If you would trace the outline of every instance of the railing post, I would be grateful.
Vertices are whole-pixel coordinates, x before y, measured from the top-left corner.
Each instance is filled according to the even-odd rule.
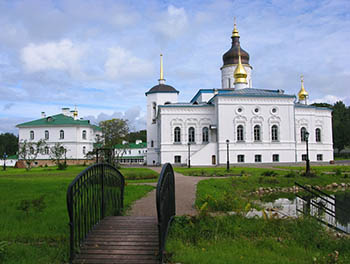
[[[105,177],[104,173],[105,173],[104,167],[105,166],[101,165],[101,219],[103,219],[105,215],[105,210],[104,193],[104,175]]]

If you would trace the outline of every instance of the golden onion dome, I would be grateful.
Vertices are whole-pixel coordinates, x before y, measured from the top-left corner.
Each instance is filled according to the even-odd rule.
[[[308,96],[308,94],[304,87],[304,79],[302,74],[301,79],[301,88],[298,94],[299,101],[301,101],[305,100]]]
[[[244,67],[241,62],[240,49],[239,49],[238,53],[239,58],[238,60],[238,64],[234,72],[235,84],[239,83],[243,83],[247,84],[248,83],[246,77],[247,77],[247,73]]]

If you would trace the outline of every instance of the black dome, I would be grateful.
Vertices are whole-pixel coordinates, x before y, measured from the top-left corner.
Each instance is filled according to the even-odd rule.
[[[232,39],[232,45],[230,49],[223,55],[223,61],[225,67],[225,65],[234,64],[238,64],[238,53],[240,45],[239,38],[239,37],[234,36],[236,37],[231,37]],[[249,55],[246,51],[241,48],[240,47],[241,60],[242,64],[248,64],[249,66]]]
[[[146,91],[146,95],[152,93],[179,93],[179,91],[178,91],[173,87],[169,85],[163,84],[159,84],[153,87],[147,92]]]

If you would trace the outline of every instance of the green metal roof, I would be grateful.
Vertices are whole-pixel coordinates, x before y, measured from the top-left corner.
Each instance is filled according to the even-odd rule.
[[[147,147],[147,143],[145,142],[141,142],[143,143],[135,144],[137,143],[122,144],[118,144],[113,147],[116,149],[130,149],[145,148]]]
[[[15,127],[25,127],[46,126],[57,126],[68,125],[85,126],[89,126],[96,130],[102,130],[98,126],[90,124],[90,120],[84,120],[78,119],[76,120],[72,117],[67,116],[63,114],[59,114],[51,116],[50,116],[32,121],[19,124]]]

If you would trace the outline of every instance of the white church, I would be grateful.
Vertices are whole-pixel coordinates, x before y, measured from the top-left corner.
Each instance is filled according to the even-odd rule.
[[[303,77],[301,81],[301,88],[297,96],[290,94],[286,94],[282,89],[272,90],[253,88],[252,83],[252,68],[249,62],[249,54],[240,47],[240,38],[239,33],[235,24],[232,34],[232,46],[223,56],[223,65],[221,69],[221,89],[200,89],[188,103],[178,103],[178,91],[173,87],[166,84],[163,75],[163,63],[161,54],[161,69],[159,83],[146,92],[147,102],[147,165],[157,165],[169,162],[173,164],[184,165],[189,163],[195,166],[224,165],[228,160],[230,164],[247,163],[299,162],[306,159],[306,140],[308,140],[310,161],[323,161],[328,162],[333,160],[332,117],[330,109],[308,105],[308,94],[304,88]]]

